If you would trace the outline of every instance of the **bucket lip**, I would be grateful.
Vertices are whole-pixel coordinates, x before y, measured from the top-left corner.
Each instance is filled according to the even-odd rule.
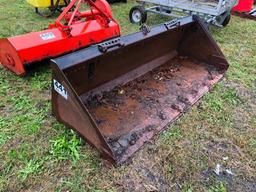
[[[102,42],[98,44],[92,45],[88,47],[69,54],[61,56],[57,58],[51,59],[51,63],[56,65],[62,70],[64,70],[74,66],[80,63],[85,62],[85,57],[87,62],[88,61],[92,59],[101,55],[105,54],[107,53],[100,52],[98,48],[99,44],[100,44],[110,40],[109,39]],[[195,22],[197,22],[197,18],[194,16],[189,16],[182,18],[178,19],[174,19],[179,21],[179,26],[175,26],[170,29],[167,28],[165,24],[168,23],[168,22],[150,27],[150,31],[148,34],[144,35],[141,31],[118,37],[121,38],[120,39],[124,44],[124,46],[127,46],[136,42],[150,38],[153,36],[157,35],[170,30],[173,30],[179,27]],[[112,50],[115,50],[119,48],[116,48]],[[114,37],[113,39],[118,38]],[[72,57],[69,56],[72,55]],[[172,21],[174,20],[169,20]],[[80,56],[82,55],[83,57]]]

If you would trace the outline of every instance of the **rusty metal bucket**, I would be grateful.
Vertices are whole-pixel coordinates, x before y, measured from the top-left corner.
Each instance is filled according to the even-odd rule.
[[[53,76],[53,85],[52,97],[53,113],[59,121],[79,132],[88,142],[94,146],[112,162],[116,164],[122,164],[129,158],[146,142],[174,121],[185,112],[217,82],[222,78],[228,67],[226,59],[208,31],[197,17],[188,17],[178,20],[174,20],[156,27],[99,44],[56,59],[52,60]]]

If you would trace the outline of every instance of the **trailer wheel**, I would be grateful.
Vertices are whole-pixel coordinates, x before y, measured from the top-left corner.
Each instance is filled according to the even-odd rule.
[[[133,23],[145,23],[147,19],[147,13],[144,7],[140,5],[132,7],[129,14],[130,22]]]
[[[221,24],[224,28],[225,27],[229,24],[231,17],[231,16],[229,13],[225,18]]]
[[[230,15],[229,13],[222,23],[222,26],[225,27],[229,24],[231,16]]]

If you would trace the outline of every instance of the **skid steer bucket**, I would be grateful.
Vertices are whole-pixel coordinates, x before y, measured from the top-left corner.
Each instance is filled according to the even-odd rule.
[[[79,132],[85,139],[115,164],[121,164],[129,158],[146,142],[174,121],[185,112],[217,82],[222,78],[228,67],[226,59],[208,31],[197,17],[187,17],[182,19],[173,21],[139,32],[108,41],[52,60],[53,75],[52,94],[53,113],[59,121]]]

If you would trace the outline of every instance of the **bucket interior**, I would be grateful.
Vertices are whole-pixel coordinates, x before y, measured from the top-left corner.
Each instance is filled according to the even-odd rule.
[[[119,137],[130,132],[135,130],[137,131],[142,130],[145,128],[155,129],[161,125],[164,120],[168,119],[172,119],[179,113],[185,111],[195,100],[203,92],[209,88],[208,86],[213,83],[212,81],[219,76],[218,69],[191,59],[177,56],[151,71],[123,85],[117,86],[110,90],[90,96],[86,95],[81,96],[83,102],[96,121],[97,124],[104,135],[109,138]]]
[[[145,142],[151,139],[154,135],[176,119],[200,98],[215,83],[223,76],[224,71],[220,64],[212,62],[212,55],[218,55],[218,51],[208,38],[203,29],[195,23],[183,26],[176,29],[160,33],[148,38],[128,44],[121,48],[114,50],[73,66],[64,70],[66,76],[81,100],[110,147],[115,157],[119,161],[124,161],[134,153]],[[133,36],[128,36],[125,41],[134,38]]]

